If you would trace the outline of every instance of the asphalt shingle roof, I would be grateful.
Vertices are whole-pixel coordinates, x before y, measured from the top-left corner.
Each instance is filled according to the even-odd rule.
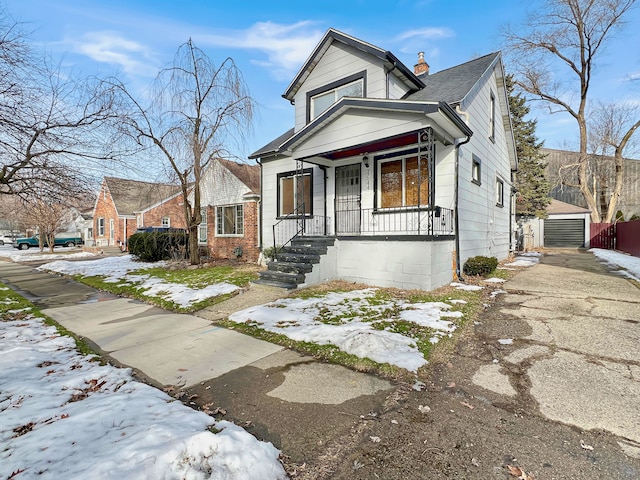
[[[138,181],[113,177],[103,177],[111,195],[119,215],[133,215],[135,212],[143,210],[159,202],[172,196],[180,191],[180,187],[173,185]]]
[[[260,193],[260,167],[257,165],[252,165],[241,163],[239,163],[224,159],[218,159],[218,161],[249,188],[252,193]]]
[[[499,53],[495,52],[433,74],[425,74],[418,76],[425,84],[425,88],[406,97],[407,100],[422,101],[443,101],[449,104],[455,104],[460,103],[487,70],[499,55]]]

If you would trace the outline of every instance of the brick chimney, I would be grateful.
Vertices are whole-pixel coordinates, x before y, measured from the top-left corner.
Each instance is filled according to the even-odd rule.
[[[417,76],[423,74],[428,75],[429,71],[429,66],[426,62],[424,58],[424,52],[419,52],[418,55],[418,63],[414,65],[414,72]]]

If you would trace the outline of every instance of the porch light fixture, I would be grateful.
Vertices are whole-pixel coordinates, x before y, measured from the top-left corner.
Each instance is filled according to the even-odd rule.
[[[369,168],[369,159],[367,155],[368,154],[364,154],[362,158],[363,163],[366,168]]]

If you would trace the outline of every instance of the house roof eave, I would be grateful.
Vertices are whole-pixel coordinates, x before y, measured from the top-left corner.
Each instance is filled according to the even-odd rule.
[[[389,51],[380,48],[356,38],[334,29],[330,27],[282,95],[283,98],[292,101],[299,89],[333,41],[337,41],[362,51],[377,58],[394,67],[400,72],[400,77],[404,82],[413,87],[414,92],[419,90],[425,86],[423,82],[393,54]]]

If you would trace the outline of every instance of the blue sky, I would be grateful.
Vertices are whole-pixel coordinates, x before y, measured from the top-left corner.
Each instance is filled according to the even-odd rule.
[[[501,48],[500,29],[507,24],[519,25],[532,2],[519,0],[472,1],[424,0],[348,1],[323,0],[319,2],[282,1],[272,2],[246,0],[241,2],[206,0],[195,1],[137,0],[9,0],[4,2],[7,12],[32,32],[30,38],[64,65],[86,74],[117,74],[134,89],[149,85],[160,67],[170,63],[179,45],[191,38],[217,65],[230,55],[243,73],[252,95],[260,107],[253,134],[239,156],[243,158],[293,126],[293,108],[281,95],[326,30],[332,27],[392,52],[410,68],[416,63],[418,51],[423,51],[433,73]],[[640,105],[640,80],[632,83],[630,78],[640,78],[640,13],[637,8],[627,17],[628,25],[608,47],[598,66],[592,98],[630,101]],[[543,109],[534,109],[531,115],[539,120],[538,135],[549,148],[570,148],[576,145],[577,130],[567,115],[550,115]]]

